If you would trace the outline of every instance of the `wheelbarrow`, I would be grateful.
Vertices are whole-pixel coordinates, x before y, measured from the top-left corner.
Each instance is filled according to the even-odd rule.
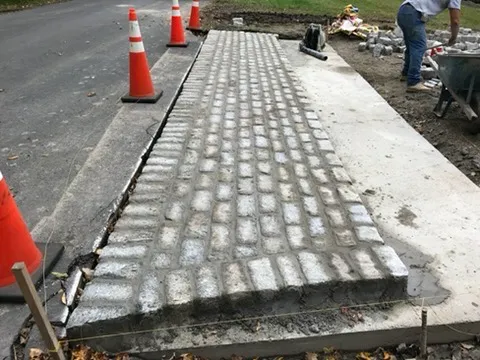
[[[477,128],[480,133],[480,54],[458,54],[437,54],[433,60],[430,56],[428,59],[430,63],[435,70],[442,83],[442,88],[438,102],[434,109],[435,115],[440,118],[444,117],[453,101],[456,101],[467,117],[472,122],[473,128]]]

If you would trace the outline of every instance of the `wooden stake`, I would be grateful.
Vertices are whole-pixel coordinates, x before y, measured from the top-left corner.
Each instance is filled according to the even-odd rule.
[[[50,354],[54,360],[65,360],[62,348],[55,335],[52,327],[45,312],[36,290],[23,262],[13,264],[12,271],[16,279],[18,285],[21,290],[26,302],[28,305],[36,323],[45,344]]]
[[[421,328],[420,349],[420,353],[421,359],[427,359],[427,309],[423,308],[422,309],[422,323]]]

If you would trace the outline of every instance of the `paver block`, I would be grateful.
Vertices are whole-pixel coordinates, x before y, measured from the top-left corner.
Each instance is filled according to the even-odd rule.
[[[230,315],[239,316],[298,311],[305,307],[324,307],[341,304],[402,298],[406,295],[407,270],[393,249],[385,245],[326,134],[322,121],[312,109],[276,38],[266,34],[211,31],[156,144],[125,209],[101,254],[93,279],[86,287],[77,308],[73,311],[68,325],[69,337],[92,336],[102,331],[141,330],[147,327],[224,319]]]

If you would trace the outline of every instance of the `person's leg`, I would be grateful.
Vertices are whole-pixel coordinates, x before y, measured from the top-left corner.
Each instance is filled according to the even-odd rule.
[[[403,33],[406,49],[404,55],[404,65],[401,74],[406,77],[408,73],[410,62],[410,53],[409,30],[409,19],[410,15],[409,15],[407,10],[402,6],[399,10],[397,17],[397,22]]]
[[[410,66],[410,45],[408,41],[406,39],[405,43],[406,45],[406,49],[404,55],[404,65],[401,75],[407,77],[408,75],[408,74]]]
[[[421,21],[414,25],[414,26],[410,35],[410,52],[409,50],[410,59],[407,84],[408,86],[412,86],[417,84],[421,82],[421,67],[423,60],[424,54],[427,48],[427,44],[425,24]]]

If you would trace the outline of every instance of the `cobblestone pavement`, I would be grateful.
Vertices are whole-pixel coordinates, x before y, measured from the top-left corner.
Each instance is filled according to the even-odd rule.
[[[85,336],[88,323],[98,333],[98,324],[115,324],[114,331],[125,317],[142,315],[156,318],[154,323],[183,320],[193,313],[197,319],[204,313],[242,313],[288,312],[310,306],[404,297],[408,272],[392,248],[385,245],[333,148],[316,114],[309,106],[305,95],[276,38],[265,34],[211,31],[156,146],[147,162],[125,209],[100,257],[93,281],[88,284],[69,324],[71,334],[81,331]]]

